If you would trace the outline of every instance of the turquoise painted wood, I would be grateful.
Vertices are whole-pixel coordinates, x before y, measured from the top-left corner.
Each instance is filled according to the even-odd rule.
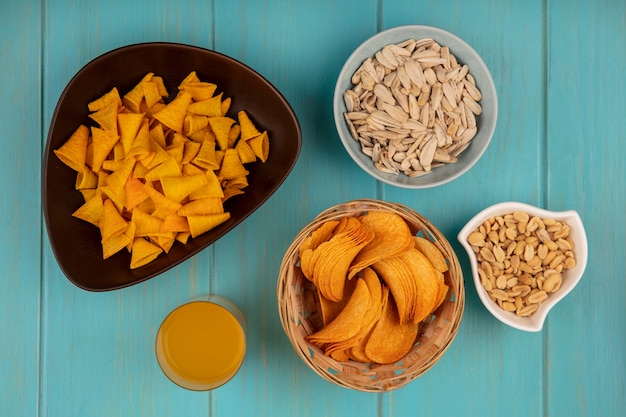
[[[626,407],[625,245],[626,109],[626,6],[622,0],[440,1],[411,0],[321,1],[209,1],[157,0],[145,1],[27,0],[20,2],[0,1],[0,128],[3,135],[0,157],[0,224],[7,237],[0,242],[0,416],[258,416],[461,416],[619,416]],[[223,52],[253,67],[281,90],[299,117],[303,133],[302,153],[291,175],[265,205],[217,243],[186,262],[150,281],[119,291],[96,294],[77,289],[63,276],[53,257],[43,225],[40,193],[42,152],[51,115],[64,86],[83,65],[104,52],[131,43],[160,40],[192,44]],[[454,244],[466,274],[467,305],[460,332],[450,349],[431,371],[400,390],[382,395],[353,392],[322,380],[297,357],[282,330],[276,306],[276,279],[284,251],[303,225],[328,206],[364,196],[408,204],[432,220]],[[335,132],[331,110],[334,81],[345,59],[363,40],[381,30],[404,24],[437,25],[462,37],[480,53],[491,70],[499,95],[499,119],[492,144],[478,164],[463,177],[435,189],[411,191],[380,184],[366,176],[343,150]],[[556,210],[576,209],[587,227],[590,255],[587,271],[580,285],[552,312],[542,333],[526,334],[498,323],[482,306],[469,279],[469,265],[455,237],[467,220],[487,205],[512,199]],[[172,384],[160,371],[152,351],[158,324],[176,305],[211,291],[235,300],[247,317],[249,350],[242,369],[229,384],[210,393],[191,393]]]

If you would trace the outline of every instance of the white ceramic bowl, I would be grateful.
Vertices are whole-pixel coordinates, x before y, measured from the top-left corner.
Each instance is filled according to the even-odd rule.
[[[505,324],[524,331],[535,332],[540,331],[550,310],[569,293],[573,290],[582,277],[586,267],[588,252],[587,240],[583,224],[577,212],[572,210],[559,212],[550,211],[526,204],[517,202],[503,202],[489,207],[480,212],[468,222],[458,234],[458,239],[467,252],[470,262],[475,287],[481,301],[492,315]],[[482,284],[478,272],[478,265],[476,256],[468,242],[468,236],[486,220],[494,216],[504,215],[516,211],[524,211],[531,216],[537,216],[541,218],[549,218],[566,222],[570,228],[570,235],[574,243],[574,252],[576,260],[576,267],[563,271],[563,280],[560,289],[549,296],[539,307],[535,313],[528,317],[518,317],[515,313],[506,311],[499,307],[489,296]]]
[[[490,143],[497,121],[498,107],[496,90],[489,70],[477,52],[463,40],[451,33],[435,27],[416,25],[394,27],[379,33],[363,42],[350,56],[345,63],[338,77],[335,88],[333,102],[335,124],[342,143],[353,160],[365,171],[373,177],[383,182],[399,187],[412,189],[427,188],[444,184],[457,178],[469,170],[481,157]],[[403,174],[396,175],[382,172],[375,167],[370,157],[362,153],[360,144],[351,135],[343,115],[346,110],[344,95],[346,90],[353,88],[351,80],[353,74],[368,57],[373,57],[375,53],[387,45],[404,41],[408,39],[420,39],[423,38],[432,38],[443,46],[447,46],[460,64],[467,64],[471,75],[475,78],[476,84],[482,95],[481,101],[482,113],[477,118],[477,133],[469,147],[459,155],[457,162],[433,169],[432,173],[419,177],[410,177]]]

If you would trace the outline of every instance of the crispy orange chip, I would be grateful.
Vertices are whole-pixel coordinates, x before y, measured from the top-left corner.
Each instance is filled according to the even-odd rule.
[[[120,97],[119,93],[116,87],[114,87],[107,93],[92,102],[88,103],[88,109],[92,112],[97,111],[103,108],[112,103],[113,103],[118,107],[122,105],[122,101]]]
[[[354,276],[357,272],[381,259],[395,255],[409,248],[413,247],[413,236],[408,226],[402,217],[394,213],[378,211],[372,211],[358,218],[367,227],[374,232],[375,238],[357,256],[350,268],[349,277]]]
[[[257,136],[261,134],[261,133],[250,119],[246,111],[242,110],[238,112],[238,120],[241,127],[241,140],[246,141]]]
[[[201,101],[197,101],[189,105],[188,110],[189,113],[211,117],[218,117],[223,115],[222,108],[222,93],[220,93],[214,97]]]
[[[329,240],[322,243],[314,250],[311,261],[312,275],[313,282],[326,298],[332,301],[339,301],[343,295],[344,287],[348,269],[354,258],[364,246],[368,244],[374,237],[373,233],[362,225],[356,218],[351,217],[347,217],[349,222],[344,231],[335,235]]]
[[[153,244],[142,238],[135,238],[132,247],[130,268],[135,269],[145,265],[151,262],[158,257],[158,256],[163,250],[158,246]]]
[[[183,127],[183,131],[185,135],[189,136],[198,131],[207,127],[210,119],[206,116],[198,115],[187,115],[184,120]]]
[[[202,144],[199,150],[197,155],[194,159],[193,162],[197,165],[206,169],[213,170],[219,169],[220,166],[218,162],[216,157],[215,146],[215,142],[205,140]]]
[[[220,214],[225,212],[223,207],[222,200],[220,197],[210,197],[190,201],[181,207],[177,212],[181,216],[199,215]]]
[[[197,81],[191,81],[186,83],[182,83],[179,87],[180,90],[188,92],[192,96],[194,101],[200,101],[210,99],[213,95],[218,86],[212,83]]]
[[[74,170],[80,173],[85,165],[88,141],[89,141],[90,132],[89,128],[81,124],[65,143],[58,149],[54,151],[55,155],[65,164]]]
[[[208,183],[207,177],[203,174],[196,174],[198,175],[182,176],[184,175],[161,178],[161,184],[163,188],[164,195],[176,202],[180,202],[192,193]]]
[[[363,318],[370,307],[371,301],[371,296],[367,285],[363,279],[359,278],[356,283],[354,290],[345,306],[339,314],[326,326],[305,338],[314,344],[320,344],[349,339],[358,333]]]
[[[179,85],[177,96],[167,104],[164,99],[170,96],[161,77],[149,72],[122,98],[116,88],[89,103],[89,117],[95,124],[90,127],[81,125],[55,153],[60,161],[76,172],[75,188],[82,194],[84,203],[72,215],[101,228],[103,257],[107,258],[125,248],[131,253],[131,268],[137,268],[155,259],[160,253],[169,251],[176,240],[182,244],[230,219],[230,213],[225,211],[223,203],[249,186],[245,164],[259,160],[250,144],[241,140],[242,126],[227,115],[233,100],[220,93],[216,95],[217,85],[201,80],[193,70]],[[247,120],[246,129],[256,129]]]
[[[249,145],[252,149],[255,154],[263,163],[266,162],[269,155],[269,138],[267,132],[263,132],[263,133],[257,136],[252,138],[247,141]]]
[[[93,162],[92,169],[95,173],[100,170],[104,161],[112,150],[119,139],[119,136],[114,132],[101,129],[102,128],[92,127],[91,132],[93,140]]]
[[[242,140],[239,140],[234,148],[237,150],[240,159],[243,164],[254,162],[256,161],[256,157],[255,153],[248,143]]]
[[[411,323],[402,324],[393,297],[389,297],[386,303],[381,316],[369,337],[365,349],[365,353],[367,357],[374,362],[382,364],[388,364],[397,362],[401,359],[408,353],[415,342],[419,325]]]
[[[118,115],[118,108],[117,104],[112,102],[103,108],[93,113],[89,114],[89,117],[98,123],[99,126],[104,130],[110,131],[116,134],[118,133],[117,117]]]
[[[177,132],[183,132],[184,119],[187,113],[187,109],[192,100],[192,95],[184,91],[182,91],[178,96],[158,112],[153,115],[154,118],[158,120],[164,125]]]
[[[211,128],[216,137],[217,143],[220,149],[224,151],[228,149],[229,138],[229,134],[232,126],[235,122],[235,120],[229,117],[210,117],[208,121]]]
[[[102,218],[104,209],[103,201],[98,191],[94,196],[88,200],[72,214],[75,217],[81,219],[90,223],[98,227],[100,226],[100,222]]]
[[[238,152],[234,149],[227,149],[224,153],[224,157],[222,161],[218,176],[224,179],[231,179],[240,177],[248,175],[249,173],[245,168],[239,158]]]
[[[103,201],[103,209],[101,221],[99,223],[102,239],[103,241],[120,234],[124,232],[128,226],[127,222],[121,215],[111,200],[108,199]]]
[[[197,215],[187,216],[191,235],[194,238],[216,227],[230,219],[230,212],[215,214],[203,215]]]
[[[414,323],[419,323],[428,317],[432,312],[437,301],[437,297],[439,286],[436,271],[428,260],[421,252],[416,249],[410,249],[397,256],[407,265],[411,272],[417,288],[414,309],[412,318]]]
[[[124,106],[134,113],[141,113],[141,106],[144,97],[144,93],[143,82],[149,81],[153,78],[154,74],[150,72],[143,77],[141,81],[137,84],[126,94],[124,96],[122,100]]]
[[[98,184],[98,178],[94,172],[85,165],[82,170],[77,174],[76,178],[75,187],[77,190],[90,189],[95,189]]]
[[[166,216],[161,226],[161,231],[166,232],[189,232],[189,225],[186,217],[173,213]]]
[[[419,236],[414,236],[414,240],[415,246],[420,252],[426,256],[436,270],[440,272],[445,272],[449,269],[446,261],[442,253],[433,242],[423,237]]]
[[[119,126],[120,141],[121,141],[125,153],[129,152],[134,141],[138,133],[144,119],[144,113],[119,113],[117,116],[117,122]]]

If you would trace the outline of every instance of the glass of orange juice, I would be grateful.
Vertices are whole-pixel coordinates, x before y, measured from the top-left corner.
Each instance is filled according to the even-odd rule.
[[[156,356],[161,369],[169,379],[178,385],[189,390],[204,391],[218,388],[230,380],[238,371],[243,361],[246,349],[245,320],[240,310],[228,299],[215,295],[193,300],[176,308],[162,322],[156,337]]]

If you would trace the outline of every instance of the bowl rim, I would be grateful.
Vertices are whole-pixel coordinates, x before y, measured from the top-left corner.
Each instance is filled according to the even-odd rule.
[[[424,189],[446,184],[458,178],[467,172],[478,162],[489,146],[495,132],[498,116],[498,107],[497,90],[490,71],[482,58],[472,46],[455,34],[439,27],[424,25],[403,25],[390,28],[379,32],[364,40],[346,59],[340,71],[336,81],[333,96],[333,111],[336,130],[343,145],[352,159],[361,169],[374,178],[384,183],[405,189]],[[398,176],[382,172],[370,166],[359,150],[349,146],[354,140],[347,129],[343,115],[345,108],[343,97],[344,89],[341,88],[341,80],[349,79],[364,59],[357,59],[361,54],[365,57],[373,55],[372,53],[365,55],[364,52],[372,49],[372,45],[381,45],[375,47],[374,52],[391,42],[380,41],[388,36],[406,34],[406,38],[411,37],[413,32],[426,31],[432,34],[433,38],[441,37],[451,39],[463,46],[478,66],[480,71],[484,74],[488,89],[493,92],[492,102],[493,106],[491,121],[482,127],[486,139],[481,149],[465,166],[447,177],[434,181],[429,181],[429,175],[413,178],[403,178],[404,181],[398,181]],[[358,65],[350,64],[358,61]],[[476,69],[470,71],[475,73]]]
[[[471,267],[472,277],[475,289],[481,301],[487,310],[497,319],[503,323],[520,330],[531,332],[537,332],[541,331],[550,310],[572,291],[582,278],[587,265],[588,255],[588,243],[585,229],[580,216],[576,210],[553,211],[517,201],[504,201],[485,208],[470,219],[457,235],[458,240],[467,253]],[[480,280],[478,273],[478,266],[476,257],[467,240],[468,236],[486,220],[493,216],[508,214],[515,211],[524,211],[530,214],[545,218],[551,218],[567,222],[573,234],[573,238],[576,242],[575,252],[576,256],[576,267],[564,272],[566,280],[559,290],[546,299],[531,317],[517,317],[514,313],[505,311],[490,299]]]
[[[162,41],[149,41],[124,45],[106,51],[89,60],[74,73],[63,89],[57,100],[49,121],[45,144],[42,157],[41,190],[45,228],[52,253],[59,268],[69,281],[81,289],[94,292],[103,292],[120,289],[138,284],[162,274],[187,260],[213,244],[236,227],[263,205],[280,187],[287,178],[295,166],[300,155],[302,144],[302,131],[300,122],[294,109],[280,90],[272,83],[255,69],[235,58],[215,50],[185,43]],[[289,120],[293,122],[293,129],[296,134],[293,138],[294,156],[285,167],[285,174],[267,193],[254,204],[252,209],[235,219],[231,227],[224,231],[219,231],[208,243],[201,246],[155,270],[150,269],[144,272],[129,269],[129,277],[128,282],[116,283],[100,286],[92,286],[78,279],[68,268],[67,262],[62,262],[60,258],[60,250],[51,235],[52,229],[49,207],[54,198],[50,194],[47,186],[50,173],[49,165],[54,157],[52,150],[55,129],[63,104],[71,90],[85,72],[96,65],[100,65],[108,59],[122,53],[126,53],[137,49],[156,48],[164,47],[212,56],[221,60],[226,61],[252,75],[256,80],[274,93],[278,102],[280,102],[289,115]]]

